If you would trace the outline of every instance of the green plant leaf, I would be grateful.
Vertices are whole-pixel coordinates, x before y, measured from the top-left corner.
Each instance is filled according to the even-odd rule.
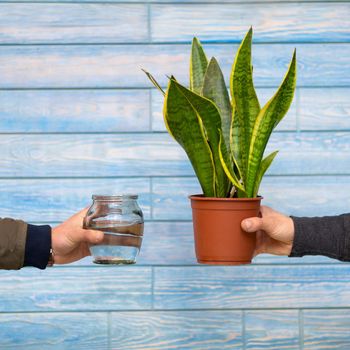
[[[202,46],[200,42],[197,38],[194,38],[192,42],[191,56],[190,63],[190,90],[196,93],[201,94],[205,74],[208,65],[208,61]]]
[[[235,159],[240,170],[242,168],[241,172],[242,172],[244,166],[243,163],[241,154],[240,149],[240,137],[241,137],[239,133],[240,129],[238,122],[239,122],[235,112],[235,107],[233,103],[232,110],[232,116],[230,130],[230,148],[229,148],[232,155]],[[243,174],[244,173],[240,173],[242,177],[242,179],[244,179]]]
[[[258,195],[258,191],[260,186],[260,184],[264,175],[271,164],[275,157],[278,153],[278,151],[275,151],[262,160],[262,161],[260,164],[260,168],[259,168],[255,182],[253,197],[255,197]]]
[[[287,112],[293,99],[296,82],[296,53],[295,50],[287,72],[279,88],[275,94],[266,104],[259,113],[254,126],[249,152],[248,161],[248,168],[246,185],[247,195],[251,198],[254,194],[255,183],[257,176],[257,174],[267,143],[272,132],[275,127]]]
[[[232,114],[232,108],[229,96],[223,75],[217,60],[213,57],[210,61],[207,69],[205,74],[202,92],[203,96],[211,100],[217,107],[220,113],[221,119],[221,125],[224,141],[227,148],[229,147],[230,143],[230,133]]]
[[[165,96],[165,92],[161,87],[154,77],[150,73],[143,69],[141,70],[146,74],[149,79],[153,84],[163,95],[164,96]]]
[[[223,141],[223,137],[222,132],[220,132],[219,149],[219,155],[221,163],[226,175],[234,186],[238,189],[242,190],[244,192],[245,190],[239,178],[235,173],[233,169],[231,160],[228,152]],[[235,162],[234,158],[232,162]]]
[[[212,152],[215,167],[216,181],[216,193],[217,197],[227,197],[228,179],[222,167],[219,155],[219,143],[220,137],[219,130],[221,130],[221,119],[219,111],[215,104],[208,99],[195,93],[178,83],[174,81],[174,83],[187,99],[197,113],[203,124],[205,133],[207,137],[210,148]]]
[[[215,173],[213,156],[210,148],[205,136],[201,120],[197,112],[180,89],[178,83],[170,79],[165,98],[164,109],[164,117],[168,129],[177,142],[184,148],[197,176],[205,196],[212,197],[216,197],[215,186]]]
[[[244,176],[245,177],[246,172],[248,155],[251,136],[255,121],[260,111],[260,106],[253,83],[253,73],[251,61],[252,31],[251,27],[239,47],[232,67],[230,81],[230,90],[235,109],[233,126],[236,129],[230,134],[239,140],[234,141],[234,147],[239,148],[237,152],[240,158],[239,162]]]

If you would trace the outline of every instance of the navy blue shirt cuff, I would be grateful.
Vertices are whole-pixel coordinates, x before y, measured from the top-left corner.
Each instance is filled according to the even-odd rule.
[[[48,225],[43,225],[41,226],[28,224],[26,241],[24,261],[24,266],[30,266],[35,267],[41,269],[45,269],[48,263],[50,253],[51,245],[51,227]]]

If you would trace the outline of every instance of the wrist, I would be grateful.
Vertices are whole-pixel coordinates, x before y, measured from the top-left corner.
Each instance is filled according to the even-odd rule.
[[[293,245],[295,234],[295,227],[294,222],[292,218],[293,217],[288,217],[288,245],[289,243],[291,250]]]

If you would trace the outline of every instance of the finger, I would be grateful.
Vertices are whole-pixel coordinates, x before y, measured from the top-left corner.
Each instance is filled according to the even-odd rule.
[[[254,217],[250,218],[249,218],[242,221],[241,224],[242,229],[246,231],[247,232],[255,232],[263,229],[264,223],[262,218]]]
[[[74,217],[80,220],[80,219],[85,217],[88,211],[89,207],[86,207],[82,209],[73,216]]]
[[[96,244],[101,243],[104,237],[104,233],[102,231],[92,230],[82,230],[85,231],[83,235],[83,241],[93,244]]]
[[[76,245],[81,243],[88,242],[86,243],[96,244],[100,243],[103,239],[104,235],[102,231],[92,230],[80,229],[76,229],[68,235],[68,237],[71,241],[73,243]]]

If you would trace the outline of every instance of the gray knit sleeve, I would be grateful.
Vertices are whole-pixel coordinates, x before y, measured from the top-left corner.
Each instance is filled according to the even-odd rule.
[[[313,217],[291,217],[294,223],[295,233],[293,245],[290,257],[301,257],[305,255],[322,255],[343,261],[350,261],[350,213],[337,216]]]

